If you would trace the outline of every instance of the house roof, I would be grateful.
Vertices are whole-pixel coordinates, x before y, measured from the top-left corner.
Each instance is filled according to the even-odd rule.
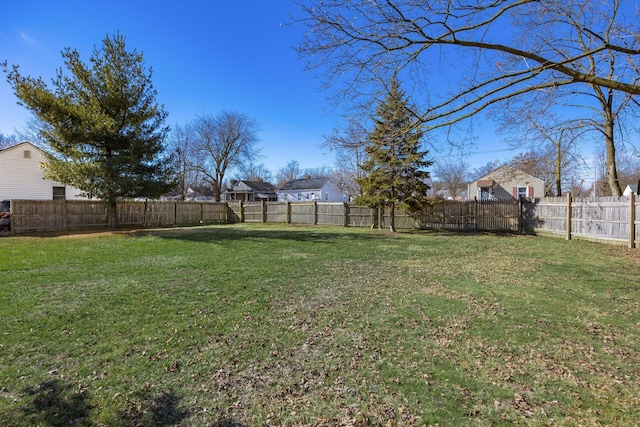
[[[526,176],[530,177],[532,180],[536,180],[540,182],[544,182],[541,179],[527,173],[519,169],[517,169],[509,165],[503,165],[488,173],[478,179],[478,187],[480,181],[494,180],[494,178],[499,172],[499,175],[510,175],[514,178],[518,177],[519,178]]]
[[[289,181],[279,188],[279,191],[295,191],[314,190],[318,190],[322,188],[329,181],[329,177],[319,177],[315,178],[311,178],[297,179]]]
[[[230,191],[238,191],[237,187],[242,184],[243,184],[247,187],[254,192],[261,192],[272,193],[275,191],[275,187],[271,183],[262,181],[258,181],[240,180],[233,184],[229,190]]]
[[[32,143],[28,141],[22,141],[24,142],[17,143],[4,148],[0,149],[0,153],[15,149],[23,145],[27,145],[37,150],[42,151],[42,149],[41,149]]]
[[[632,192],[636,194],[640,194],[638,193],[639,189],[639,185],[637,184],[631,184],[627,185],[631,191]]]

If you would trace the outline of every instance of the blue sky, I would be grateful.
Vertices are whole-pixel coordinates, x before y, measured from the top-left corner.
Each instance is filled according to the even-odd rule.
[[[169,113],[168,125],[183,124],[203,113],[215,114],[225,109],[244,113],[258,120],[262,126],[260,135],[263,157],[259,160],[274,172],[291,160],[297,160],[302,168],[333,166],[333,155],[320,148],[323,137],[341,124],[340,114],[322,100],[327,94],[320,91],[320,82],[312,73],[304,71],[304,63],[292,48],[302,39],[304,28],[299,25],[287,25],[291,20],[290,15],[297,13],[294,4],[287,0],[206,1],[184,0],[180,2],[136,0],[86,1],[4,0],[0,17],[0,59],[20,66],[22,74],[44,78],[48,83],[63,63],[60,53],[65,47],[77,48],[83,60],[88,61],[94,46],[100,46],[105,36],[119,32],[126,37],[128,49],[142,51],[147,65],[153,68],[153,83],[158,93],[158,99]],[[30,116],[30,112],[15,104],[17,100],[3,75],[0,81],[0,131],[6,135],[22,129]],[[477,144],[485,151],[466,160],[473,167],[480,166],[492,160],[509,158],[514,155],[496,144],[498,137],[489,134]]]

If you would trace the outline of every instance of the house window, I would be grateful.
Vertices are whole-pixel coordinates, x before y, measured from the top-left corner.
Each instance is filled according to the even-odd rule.
[[[288,201],[289,196],[288,193],[284,193],[284,200],[285,202]]]
[[[328,201],[328,193],[325,193],[324,197],[325,195],[325,201]]]
[[[297,193],[297,200],[300,201],[302,200],[302,195],[301,193]]]
[[[517,199],[524,198],[525,198],[529,195],[527,193],[528,187],[524,186],[520,186],[518,187],[517,188]]]
[[[64,187],[53,187],[53,200],[65,200],[66,198],[66,188]]]
[[[26,159],[30,159],[31,157],[31,152],[28,150],[24,150],[23,154],[23,158]]]

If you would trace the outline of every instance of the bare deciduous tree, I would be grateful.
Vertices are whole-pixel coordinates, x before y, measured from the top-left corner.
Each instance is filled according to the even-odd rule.
[[[581,143],[588,141],[589,134],[593,133],[594,126],[586,120],[558,116],[555,111],[555,107],[569,94],[559,94],[553,89],[534,99],[530,97],[508,100],[502,109],[496,109],[501,125],[499,130],[507,133],[510,146],[514,149],[529,149],[524,153],[516,157],[510,162],[514,166],[545,181],[545,194],[561,196],[563,184],[569,188],[585,162],[580,152]]]
[[[331,135],[325,137],[321,147],[331,150],[335,153],[335,163],[336,168],[332,174],[332,178],[344,194],[350,198],[355,198],[361,194],[361,188],[357,181],[363,177],[364,173],[361,167],[367,158],[365,148],[369,140],[369,132],[361,122],[351,118],[345,129],[334,129]]]
[[[195,136],[195,170],[201,173],[205,179],[212,187],[215,201],[220,201],[222,188],[226,173],[254,156],[258,150],[257,144],[260,125],[256,120],[242,113],[230,111],[223,111],[216,116],[208,115],[203,115],[196,118],[191,125]]]
[[[237,171],[235,178],[239,180],[258,181],[269,182],[273,179],[273,175],[271,171],[262,163],[256,164],[252,161],[248,161],[238,166]]]
[[[294,160],[290,160],[284,167],[280,168],[277,172],[277,186],[280,187],[287,182],[292,180],[301,178],[304,174],[299,165],[298,161]]]
[[[195,138],[190,127],[177,124],[171,130],[168,135],[167,142],[168,148],[173,154],[176,166],[176,172],[178,183],[176,189],[180,194],[180,199],[185,200],[190,188],[195,189],[200,183],[199,181],[200,175],[198,171],[195,167]]]
[[[461,161],[456,162],[448,160],[435,161],[434,174],[442,189],[447,191],[452,199],[456,199],[460,190],[464,187],[468,180],[468,166],[465,162]]]
[[[430,129],[450,126],[484,111],[489,107],[510,98],[558,87],[577,87],[576,91],[593,99],[601,111],[609,180],[613,193],[620,192],[616,174],[613,126],[616,116],[632,96],[640,94],[640,39],[637,35],[637,10],[635,1],[625,0],[594,2],[579,0],[504,0],[481,2],[389,0],[383,2],[364,0],[309,0],[300,5],[306,16],[302,19],[308,29],[298,51],[309,59],[309,67],[326,69],[326,84],[341,89],[336,94],[344,100],[359,94],[371,96],[378,84],[399,73],[412,77],[418,90],[424,81],[439,73],[447,77],[442,91],[433,92],[432,88],[415,114],[417,122]]]
[[[5,135],[2,133],[0,133],[0,150],[8,147],[17,143],[17,139],[15,135]]]

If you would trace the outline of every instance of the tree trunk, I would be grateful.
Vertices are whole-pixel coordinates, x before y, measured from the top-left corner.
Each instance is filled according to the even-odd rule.
[[[606,159],[607,177],[612,196],[622,196],[622,191],[618,179],[615,152],[614,129],[614,123],[613,118],[609,119],[611,116],[607,115],[604,129],[606,149]]]
[[[562,140],[560,139],[557,144],[557,148],[556,169],[556,176],[555,180],[556,186],[556,196],[560,197],[562,195],[561,182],[561,167],[562,161],[561,142]]]
[[[396,233],[395,222],[395,204],[393,201],[390,206],[390,218],[389,222],[390,232],[394,233],[395,231]]]
[[[596,87],[596,94],[597,98],[601,104],[603,111],[603,131],[605,139],[606,158],[605,160],[606,164],[607,180],[612,196],[622,196],[622,191],[618,180],[617,169],[617,163],[615,153],[615,139],[614,128],[616,116],[613,111],[613,95],[612,90],[608,90],[607,95]]]
[[[114,230],[117,228],[118,224],[117,205],[115,200],[108,202],[108,227],[110,230]]]

